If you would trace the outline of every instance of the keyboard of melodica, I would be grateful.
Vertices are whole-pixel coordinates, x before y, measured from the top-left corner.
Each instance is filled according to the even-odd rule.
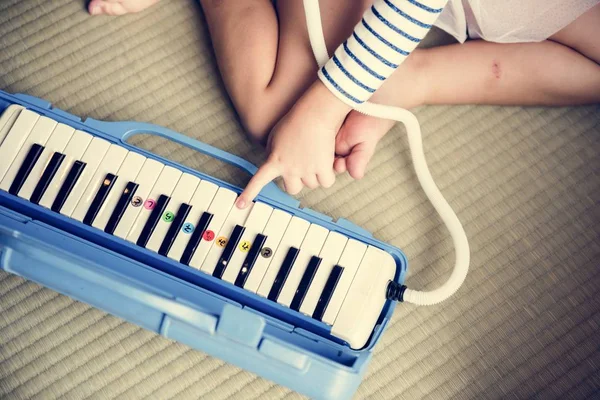
[[[235,192],[102,139],[60,123],[19,106],[11,106],[0,116],[0,189],[95,228],[215,277],[329,325],[333,335],[345,340],[354,348],[361,347],[368,339],[386,300],[385,295],[388,282],[394,278],[396,267],[394,260],[388,253],[263,203],[255,202],[243,211],[234,206],[237,196]]]

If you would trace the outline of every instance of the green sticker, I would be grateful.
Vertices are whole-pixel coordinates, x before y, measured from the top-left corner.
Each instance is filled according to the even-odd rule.
[[[169,223],[173,221],[175,217],[174,213],[170,211],[167,211],[163,216],[162,220],[168,223]]]

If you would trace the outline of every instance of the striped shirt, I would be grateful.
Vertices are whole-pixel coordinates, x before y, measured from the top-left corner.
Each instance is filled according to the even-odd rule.
[[[373,4],[365,13],[362,19],[356,26],[351,36],[337,48],[333,56],[319,71],[318,75],[322,82],[340,99],[351,106],[362,103],[368,99],[409,55],[426,35],[441,12],[448,0],[375,0]]]

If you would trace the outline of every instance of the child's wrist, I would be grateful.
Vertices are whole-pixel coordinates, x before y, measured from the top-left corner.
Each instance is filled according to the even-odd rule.
[[[344,103],[333,95],[323,83],[317,80],[309,87],[295,104],[286,116],[294,120],[299,119],[304,121],[304,124],[319,126],[323,134],[328,133],[333,137],[336,136],[346,117],[352,108]]]
[[[352,107],[341,100],[331,92],[331,91],[321,80],[317,79],[313,85],[313,87],[318,94],[324,98],[332,111],[338,112],[341,114],[348,114],[352,109]]]

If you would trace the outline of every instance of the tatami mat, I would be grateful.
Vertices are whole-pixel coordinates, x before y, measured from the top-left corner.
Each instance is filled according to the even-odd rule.
[[[427,158],[434,177],[466,228],[472,251],[472,267],[464,287],[451,300],[434,307],[399,306],[356,397],[362,399],[532,398],[554,399],[593,397],[600,389],[600,295],[600,107],[555,108],[465,107],[424,107],[416,111],[423,128]],[[0,89],[39,96],[74,114],[106,120],[133,120],[157,123],[259,163],[265,155],[245,139],[220,82],[199,5],[193,0],[165,0],[145,13],[117,18],[89,18],[81,0],[3,0],[0,4]],[[17,277],[0,272],[0,398],[245,399],[294,399],[300,396],[270,382]],[[403,128],[398,127],[384,139],[365,179],[357,183],[343,176],[332,189],[307,192],[301,202],[331,216],[348,218],[374,233],[376,237],[403,249],[409,258],[408,284],[415,288],[434,288],[446,278],[453,261],[452,241],[421,190],[413,172]],[[246,177],[174,144],[145,136],[133,139],[136,144],[206,172],[243,184]]]

